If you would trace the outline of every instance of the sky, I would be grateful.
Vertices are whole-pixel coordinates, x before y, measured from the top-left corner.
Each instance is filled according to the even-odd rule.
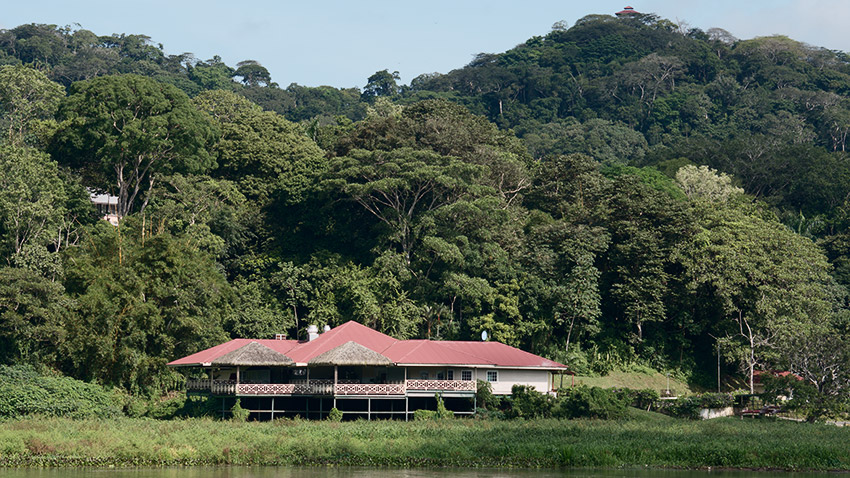
[[[269,70],[273,81],[284,87],[294,82],[305,86],[364,87],[370,75],[381,70],[398,71],[404,84],[422,73],[445,73],[468,64],[476,53],[501,53],[534,36],[547,34],[555,22],[564,21],[569,25],[589,14],[612,14],[629,5],[640,11],[705,30],[717,26],[742,39],[779,34],[816,46],[850,52],[850,3],[846,0],[536,0],[434,0],[424,1],[350,0],[300,1],[140,0],[129,2],[118,0],[7,0],[0,13],[0,29],[7,29],[30,22],[84,28],[102,36],[115,33],[142,34],[163,45],[167,54],[193,53],[199,61],[218,55],[230,66],[247,59],[258,61]]]

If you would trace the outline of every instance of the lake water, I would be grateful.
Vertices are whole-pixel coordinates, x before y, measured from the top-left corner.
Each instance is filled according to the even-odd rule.
[[[779,478],[821,478],[837,475],[821,473],[793,473],[771,472],[725,471],[622,470],[583,470],[575,471],[477,469],[473,470],[459,469],[398,469],[342,468],[248,467],[193,467],[187,468],[94,469],[0,469],[0,477],[5,478],[657,478]]]

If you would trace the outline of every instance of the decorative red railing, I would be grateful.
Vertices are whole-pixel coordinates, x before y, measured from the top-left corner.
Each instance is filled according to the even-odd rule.
[[[405,395],[405,384],[337,384],[335,387],[335,395]]]
[[[412,379],[406,381],[406,388],[409,390],[446,391],[476,391],[476,382],[472,380],[434,380]]]
[[[194,391],[208,391],[215,395],[342,395],[404,395],[407,390],[426,391],[464,391],[475,392],[477,382],[469,380],[424,380],[420,379],[408,380],[404,383],[380,384],[368,384],[354,383],[350,380],[334,385],[332,380],[324,379],[313,380],[287,384],[263,384],[243,383],[237,384],[233,381],[212,381],[205,379],[191,379],[186,382],[187,390]]]

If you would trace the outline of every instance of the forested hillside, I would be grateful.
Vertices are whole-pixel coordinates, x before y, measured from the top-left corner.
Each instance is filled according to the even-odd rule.
[[[217,58],[201,61],[189,54],[169,55],[143,35],[98,36],[88,30],[32,24],[0,32],[0,364],[31,364],[153,396],[180,387],[182,376],[163,367],[166,362],[233,337],[301,336],[308,323],[336,325],[353,319],[399,338],[474,339],[485,329],[495,339],[561,361],[582,374],[638,365],[680,373],[698,386],[714,384],[718,349],[725,372],[748,378],[753,369],[792,369],[830,396],[850,387],[850,319],[847,304],[850,281],[850,161],[845,150],[850,128],[850,58],[781,36],[739,41],[723,30],[688,30],[651,14],[626,17],[591,15],[499,54],[478,54],[469,65],[444,74],[423,74],[404,86],[386,69],[369,77],[363,90],[276,84],[259,62],[247,60],[230,67]],[[117,195],[121,220],[117,228],[100,219],[88,199],[91,190]]]

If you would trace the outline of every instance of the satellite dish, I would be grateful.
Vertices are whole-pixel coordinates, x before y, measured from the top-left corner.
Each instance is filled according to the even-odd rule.
[[[486,341],[488,337],[488,334],[486,330],[485,330],[481,332],[481,339],[482,341]]]

